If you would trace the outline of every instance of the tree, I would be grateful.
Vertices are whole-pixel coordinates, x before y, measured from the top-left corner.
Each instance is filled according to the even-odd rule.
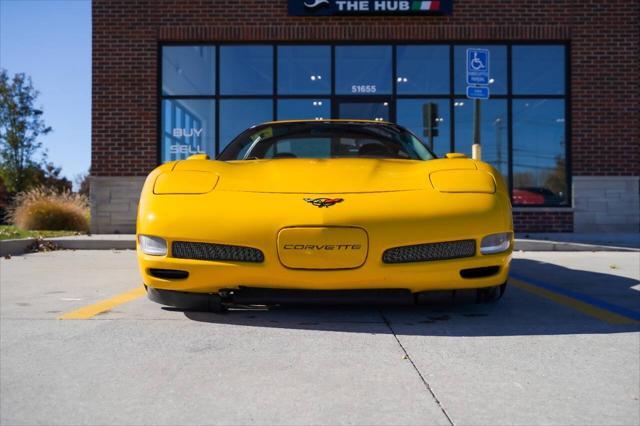
[[[4,180],[7,190],[13,193],[20,192],[41,183],[40,179],[42,171],[47,174],[45,160],[46,156],[41,152],[42,144],[38,139],[40,135],[45,135],[51,131],[51,127],[46,126],[42,117],[43,111],[36,108],[34,104],[39,94],[32,84],[31,79],[23,73],[19,73],[10,78],[6,70],[0,69],[0,176]],[[38,152],[44,156],[39,160],[35,159]],[[41,166],[44,162],[45,168],[44,172]],[[52,166],[54,170],[49,170],[50,175],[56,168]],[[59,175],[59,171],[55,176]]]
[[[38,180],[39,184],[47,188],[54,190],[59,193],[72,191],[72,182],[63,176],[61,176],[61,167],[56,167],[53,163],[47,162],[40,169],[41,175]]]
[[[566,191],[566,169],[565,165],[564,156],[559,155],[554,158],[555,164],[555,168],[549,171],[546,177],[545,182],[545,186],[555,193],[563,196]]]
[[[88,197],[90,196],[90,179],[91,167],[86,173],[79,174],[75,177],[74,182],[77,187],[77,192]]]

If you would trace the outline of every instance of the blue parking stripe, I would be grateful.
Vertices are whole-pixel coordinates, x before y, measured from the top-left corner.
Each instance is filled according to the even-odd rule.
[[[640,312],[635,311],[616,305],[603,301],[599,299],[570,290],[533,278],[511,272],[510,275],[514,278],[542,288],[592,305],[635,320],[640,321]]]

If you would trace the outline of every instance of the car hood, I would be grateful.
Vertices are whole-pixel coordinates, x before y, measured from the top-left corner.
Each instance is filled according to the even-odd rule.
[[[429,173],[442,170],[476,170],[475,161],[467,159],[438,159],[425,161],[417,160],[373,159],[274,159],[272,160],[250,160],[226,162],[206,160],[180,161],[174,166],[173,171],[192,171],[216,173],[219,177],[215,191],[233,191],[275,193],[328,194],[381,192],[416,190],[431,188],[429,181]]]

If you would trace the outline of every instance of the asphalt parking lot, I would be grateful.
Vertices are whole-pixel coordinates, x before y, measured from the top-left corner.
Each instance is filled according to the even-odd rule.
[[[5,424],[134,424],[157,425],[192,424],[602,424],[636,425],[640,423],[640,256],[638,252],[548,253],[514,253],[512,285],[498,304],[476,304],[472,297],[437,297],[422,307],[288,307],[237,309],[224,314],[192,313],[167,309],[148,301],[140,289],[134,251],[60,251],[19,256],[0,260],[0,423]]]

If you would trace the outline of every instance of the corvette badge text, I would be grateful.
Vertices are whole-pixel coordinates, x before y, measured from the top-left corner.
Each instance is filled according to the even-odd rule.
[[[323,250],[359,250],[363,247],[359,244],[328,244],[324,245],[302,244],[285,244],[283,247],[284,250],[314,250],[318,251]]]

